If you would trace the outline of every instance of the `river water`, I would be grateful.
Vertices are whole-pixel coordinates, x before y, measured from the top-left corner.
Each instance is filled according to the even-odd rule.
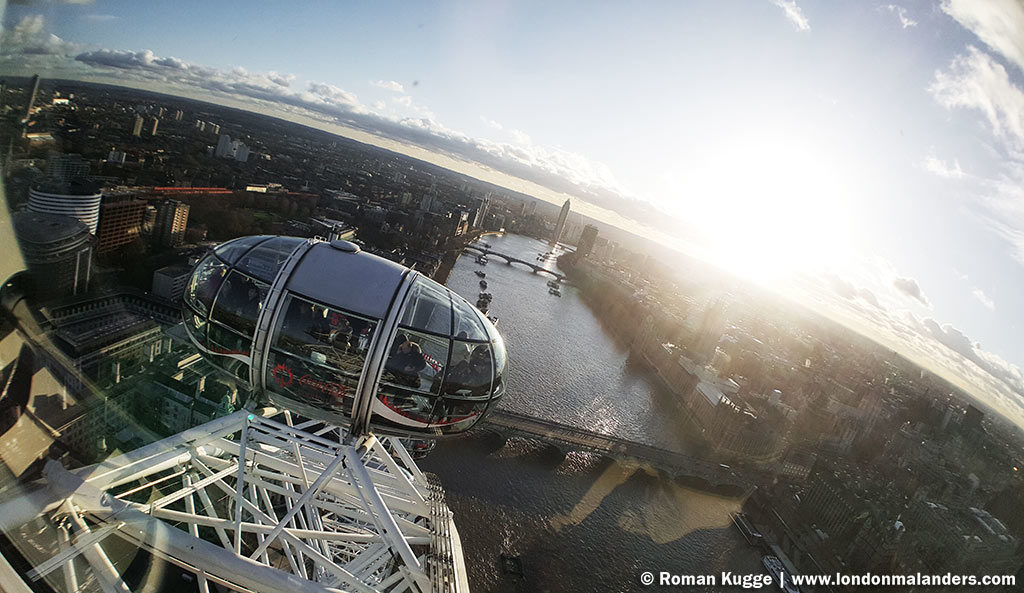
[[[642,591],[641,572],[666,570],[677,574],[760,573],[760,555],[743,540],[730,522],[729,513],[738,509],[742,501],[690,489],[648,467],[622,463],[583,453],[562,455],[548,447],[478,431],[456,439],[442,441],[420,467],[438,475],[444,485],[463,543],[473,592]],[[497,318],[509,355],[508,389],[501,408],[685,452],[693,451],[684,427],[688,420],[668,393],[642,365],[629,359],[628,348],[605,329],[572,286],[563,286],[561,298],[548,294],[547,276],[493,257],[485,268],[476,264],[471,256],[460,257],[447,285],[474,303],[480,290],[474,270],[484,270],[493,301],[489,313]],[[546,243],[520,236],[485,236],[492,250],[532,262],[547,249]],[[520,558],[523,570],[521,578],[502,570],[501,555]],[[719,591],[718,586],[690,590]]]

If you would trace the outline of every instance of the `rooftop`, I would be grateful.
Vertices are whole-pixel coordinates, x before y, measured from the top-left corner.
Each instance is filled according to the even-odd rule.
[[[77,218],[26,211],[16,212],[13,217],[15,232],[20,241],[42,245],[57,243],[71,239],[81,234],[89,234],[89,228]]]

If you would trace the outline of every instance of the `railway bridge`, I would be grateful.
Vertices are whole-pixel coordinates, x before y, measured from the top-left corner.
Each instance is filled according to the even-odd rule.
[[[515,263],[524,265],[530,268],[533,273],[546,273],[561,281],[565,279],[565,275],[530,262],[505,254],[485,248],[472,245],[468,245],[464,247],[464,251],[471,251],[483,255],[500,259],[504,259],[508,265]]]
[[[750,495],[756,485],[750,480],[740,476],[727,466],[694,457],[675,451],[538,418],[503,410],[495,410],[485,419],[482,426],[502,434],[550,444],[562,451],[569,450],[587,451],[618,459],[627,459],[645,462],[673,476],[698,487],[705,487],[730,496]]]

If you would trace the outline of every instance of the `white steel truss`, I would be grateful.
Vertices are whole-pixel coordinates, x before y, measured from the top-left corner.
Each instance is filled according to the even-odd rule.
[[[106,593],[129,590],[102,543],[113,536],[195,575],[201,592],[222,590],[288,593],[313,592],[468,593],[460,540],[439,486],[421,472],[397,438],[379,439],[372,434],[342,444],[339,429],[312,421],[296,424],[289,413],[241,411],[87,468],[69,471],[51,460],[44,469],[44,484],[36,491],[0,505],[0,525],[7,534],[43,514],[57,529],[56,553],[25,575],[29,581],[45,578],[59,590],[77,591],[81,582],[96,583]],[[86,565],[91,574],[80,574]]]

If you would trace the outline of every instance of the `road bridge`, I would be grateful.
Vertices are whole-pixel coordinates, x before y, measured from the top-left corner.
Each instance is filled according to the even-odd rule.
[[[690,482],[697,486],[705,486],[729,495],[749,495],[755,486],[751,480],[741,477],[725,466],[678,452],[618,437],[603,434],[559,423],[503,410],[495,410],[485,419],[482,426],[504,434],[551,444],[562,450],[566,449],[593,452],[619,459],[628,459],[646,462],[678,478],[691,478]]]
[[[561,281],[565,279],[564,275],[558,272],[548,269],[536,264],[511,256],[485,248],[472,245],[468,245],[464,247],[464,251],[471,251],[483,255],[496,258],[503,259],[510,265],[516,263],[524,265],[530,268],[533,273],[546,273]]]

